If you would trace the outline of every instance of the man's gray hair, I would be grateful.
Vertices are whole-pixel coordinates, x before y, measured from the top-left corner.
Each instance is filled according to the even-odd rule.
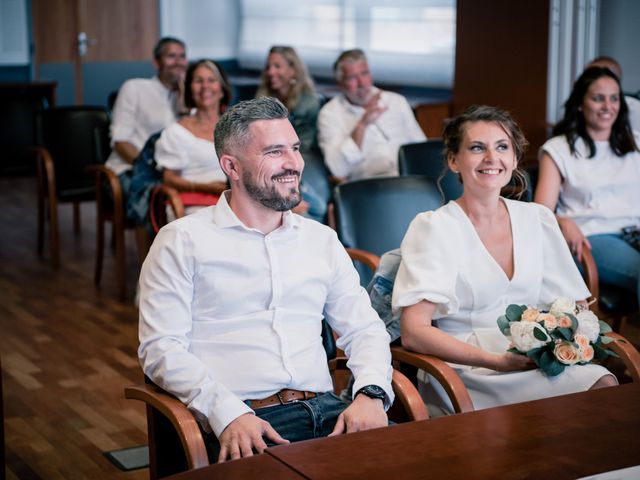
[[[362,49],[352,49],[350,50],[343,51],[334,63],[333,68],[334,74],[336,79],[338,83],[342,81],[343,74],[342,69],[342,65],[346,63],[355,63],[361,61],[367,62],[367,57]]]
[[[214,134],[214,140],[216,152],[219,159],[225,153],[231,153],[237,147],[246,145],[250,139],[250,124],[256,121],[263,120],[287,119],[289,115],[287,108],[278,99],[271,97],[261,97],[254,99],[240,102],[227,110],[221,117],[216,126]]]

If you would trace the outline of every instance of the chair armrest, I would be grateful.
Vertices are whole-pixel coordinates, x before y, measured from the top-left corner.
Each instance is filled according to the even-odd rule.
[[[607,332],[605,336],[616,339],[603,347],[610,349],[620,356],[621,359],[627,368],[634,382],[640,382],[640,354],[636,348],[626,338],[615,332]]]
[[[418,391],[411,381],[403,374],[394,368],[392,379],[392,386],[396,396],[396,402],[399,401],[402,405],[410,421],[414,421],[425,420],[429,418],[428,410],[423,400]]]
[[[45,190],[49,195],[55,195],[55,169],[53,159],[50,153],[45,147],[34,146],[30,148],[36,157],[38,177],[39,187],[44,194]]]
[[[190,469],[199,468],[209,465],[208,456],[199,427],[193,415],[184,404],[157,386],[147,385],[132,385],[125,388],[125,398],[143,401],[146,405],[154,408],[165,416],[173,425],[181,441],[187,460]]]
[[[96,195],[101,201],[102,193],[102,185],[104,180],[108,185],[112,195],[114,210],[121,210],[116,214],[122,216],[124,219],[124,213],[121,207],[123,207],[123,196],[122,187],[119,179],[113,170],[106,166],[101,164],[99,164],[86,166],[86,171],[90,174],[96,175]]]
[[[433,356],[411,352],[399,346],[393,346],[391,349],[393,360],[402,364],[406,364],[425,371],[434,377],[444,388],[452,403],[456,413],[462,413],[474,410],[473,404],[465,385],[455,371],[445,362]]]
[[[380,261],[380,257],[368,251],[360,249],[354,248],[346,248],[346,250],[352,260],[360,262],[372,270],[374,274],[378,268]]]
[[[184,206],[178,190],[170,186],[164,184],[160,184],[155,188],[166,197],[167,201],[171,207],[176,219],[185,216]]]
[[[595,306],[597,307],[597,301],[599,297],[599,280],[597,268],[595,261],[590,250],[586,248],[583,248],[580,261],[583,268],[583,275],[588,288],[592,295],[596,300]],[[591,307],[595,310],[598,309]]]
[[[417,389],[405,375],[394,368],[392,379],[392,387],[396,397],[395,401],[400,403],[409,421],[425,420],[429,418],[428,411]],[[336,371],[343,370],[348,370],[347,363],[348,359],[345,357],[338,357],[329,361],[329,368],[333,378]]]

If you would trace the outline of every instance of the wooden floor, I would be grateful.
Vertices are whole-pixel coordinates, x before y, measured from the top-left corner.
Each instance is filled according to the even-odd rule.
[[[124,303],[116,299],[115,276],[112,251],[107,250],[102,288],[98,291],[93,284],[93,266],[95,250],[94,203],[82,207],[82,231],[79,236],[73,235],[71,207],[66,205],[60,207],[61,254],[62,266],[58,272],[52,270],[47,249],[43,258],[36,255],[36,211],[35,180],[31,178],[0,178],[0,344],[4,373],[7,479],[140,479],[149,477],[147,469],[130,472],[121,472],[105,458],[101,452],[144,444],[146,440],[146,422],[143,406],[137,402],[123,399],[123,386],[141,381],[142,376],[137,361],[137,311],[133,304],[133,295],[137,274],[134,236],[127,237],[128,274],[130,298]],[[640,344],[640,329],[635,322],[623,331],[636,345]]]
[[[134,237],[127,237],[130,299],[122,303],[116,299],[115,276],[112,252],[107,249],[102,290],[97,290],[93,283],[93,266],[95,250],[94,203],[89,203],[82,206],[82,233],[78,236],[73,235],[71,207],[66,205],[60,207],[61,254],[62,268],[57,272],[52,270],[47,249],[42,259],[36,253],[36,211],[35,182],[33,178],[0,178],[0,348],[4,373],[6,455],[8,479],[137,479],[148,478],[148,469],[123,473],[106,459],[101,452],[146,444],[146,423],[144,409],[138,402],[123,399],[123,386],[141,381],[142,376],[137,359],[137,309],[132,305],[137,273]]]

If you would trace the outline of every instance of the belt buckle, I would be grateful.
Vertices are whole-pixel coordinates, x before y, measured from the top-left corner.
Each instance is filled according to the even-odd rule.
[[[276,393],[276,395],[279,400],[281,405],[285,405],[291,402],[287,402],[283,397],[282,393],[283,391],[281,390]]]

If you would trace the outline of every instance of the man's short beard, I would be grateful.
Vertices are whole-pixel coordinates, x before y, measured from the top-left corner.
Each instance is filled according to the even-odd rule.
[[[288,211],[297,206],[301,201],[301,194],[299,189],[294,187],[291,188],[289,197],[284,197],[279,193],[274,184],[270,187],[260,187],[253,182],[249,172],[245,171],[242,178],[245,189],[251,198],[267,208],[280,212]]]

